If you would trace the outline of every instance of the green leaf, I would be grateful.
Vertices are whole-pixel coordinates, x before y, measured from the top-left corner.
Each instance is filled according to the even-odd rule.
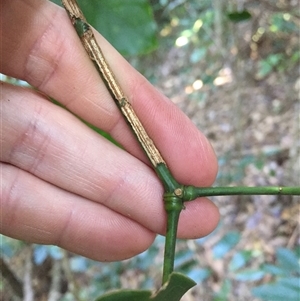
[[[299,288],[300,284],[300,277],[285,277],[287,278],[282,278],[277,282],[281,285],[285,285],[283,286],[289,287],[293,289],[298,290],[299,294],[300,294]]]
[[[267,58],[266,58],[270,65],[275,67],[276,66],[278,65],[283,58],[283,54],[270,54],[270,56],[269,54]]]
[[[275,32],[283,32],[287,33],[296,32],[298,33],[299,29],[296,22],[294,22],[292,17],[291,15],[285,12],[281,12],[279,13],[275,13],[272,17],[270,21],[271,23],[270,27],[270,31]],[[289,18],[287,19],[285,18],[289,15]]]
[[[253,289],[252,290],[252,294],[257,297],[261,298],[262,300],[279,301],[285,300],[294,301],[299,301],[299,287],[300,279],[298,278],[285,278],[287,279],[282,279],[279,281],[275,283],[262,285]]]
[[[245,21],[251,18],[251,13],[246,10],[242,11],[236,11],[228,13],[227,16],[231,22],[237,23],[240,22]]]
[[[168,282],[162,287],[161,287],[159,291],[153,294],[151,291],[141,290],[143,291],[129,290],[121,290],[113,292],[108,293],[98,298],[96,301],[167,301],[165,300],[179,301],[186,292],[192,287],[196,284],[194,281],[181,274],[177,273],[172,273]]]
[[[229,264],[229,270],[231,271],[235,271],[243,267],[248,263],[252,256],[252,251],[244,250],[245,251],[241,251],[235,254],[234,255]]]
[[[235,279],[239,281],[250,282],[261,280],[264,277],[265,273],[263,270],[255,270],[249,269],[242,272],[238,273],[235,275],[234,276]]]
[[[294,272],[299,272],[300,265],[299,264],[299,260],[295,254],[295,253],[288,249],[284,248],[278,248],[276,251],[276,256],[279,264],[285,271]]]
[[[231,231],[222,237],[222,239],[214,246],[212,251],[213,251],[214,258],[221,258],[228,252],[239,242],[240,238],[240,233],[236,231]]]
[[[263,78],[271,73],[273,69],[273,67],[267,60],[263,60],[259,62],[259,70],[257,76],[257,77],[261,79],[262,78]]]
[[[275,276],[286,276],[288,274],[286,270],[285,272],[281,267],[279,267],[276,265],[270,264],[266,264],[263,266],[263,270],[267,273],[269,273]]]
[[[124,55],[134,55],[147,53],[153,50],[157,47],[156,32],[156,26],[153,17],[151,7],[147,0],[115,0],[105,1],[81,1],[82,9],[88,19],[88,22],[93,26],[120,52]]]
[[[156,48],[158,44],[156,34],[156,24],[154,21],[153,12],[148,0],[111,0],[107,1],[103,0],[93,1],[88,1],[78,0],[78,3],[84,14],[88,22],[94,27],[120,52],[124,55],[136,55],[149,53]],[[60,5],[61,5],[61,0],[51,0]]]
[[[96,299],[96,301],[143,301],[150,300],[151,294],[151,292],[150,291],[146,291],[122,290],[118,290],[120,291],[116,291],[108,293]]]
[[[226,301],[228,300],[228,296],[230,293],[232,289],[232,284],[230,280],[226,279],[222,284],[222,286],[219,292],[214,295],[213,301]]]

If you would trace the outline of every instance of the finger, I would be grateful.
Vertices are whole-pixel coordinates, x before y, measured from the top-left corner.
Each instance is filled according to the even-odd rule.
[[[58,187],[105,206],[135,221],[155,233],[164,233],[166,222],[162,199],[163,189],[154,172],[146,165],[136,158],[112,144],[86,126],[65,110],[47,101],[39,94],[29,89],[17,87],[2,83],[2,101],[1,110],[2,128],[1,137],[2,145],[1,161],[14,165]],[[187,208],[182,216],[178,233],[180,237],[200,237],[212,231],[218,221],[218,210],[208,199],[202,199],[192,205],[187,204]]]
[[[93,124],[109,132],[131,153],[145,161],[144,156],[109,95],[104,85],[101,81],[93,65],[88,58],[64,10],[47,1],[16,0],[1,2],[4,6],[3,21],[5,31],[2,32],[3,39],[2,72],[26,80],[47,94],[53,97],[65,105],[73,112]],[[217,169],[217,162],[213,151],[208,141],[184,115],[168,100],[155,89],[116,52],[100,35],[95,34],[110,65],[117,75],[118,80],[128,96],[147,131],[158,147],[177,179],[185,184],[191,184],[207,186],[213,183]]]
[[[132,220],[113,211],[104,206],[70,193],[37,178],[28,173],[10,165],[1,163],[1,232],[5,235],[35,243],[57,245],[72,252],[88,257],[95,260],[108,261],[125,259],[133,256],[147,249],[154,240],[154,234]]]

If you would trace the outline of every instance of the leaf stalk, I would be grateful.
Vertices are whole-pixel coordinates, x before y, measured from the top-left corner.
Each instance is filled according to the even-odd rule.
[[[261,187],[248,187],[244,186],[232,187],[203,187],[185,186],[183,189],[183,201],[191,201],[199,197],[215,196],[236,195],[300,195],[300,187],[275,187],[271,186]]]

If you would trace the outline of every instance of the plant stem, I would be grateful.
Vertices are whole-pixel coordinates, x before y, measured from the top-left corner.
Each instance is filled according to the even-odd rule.
[[[183,208],[183,202],[190,201],[203,196],[229,195],[260,194],[289,194],[300,195],[300,187],[218,187],[206,188],[190,186],[184,186],[178,183],[172,175],[159,151],[141,123],[128,99],[127,99],[108,64],[95,38],[92,30],[75,0],[61,0],[83,45],[92,62],[96,65],[98,71],[112,97],[133,131],[153,166],[164,186],[164,201],[167,214],[167,224],[165,248],[163,275],[163,284],[167,281],[173,270],[174,262],[176,239],[178,222],[180,213]]]
[[[181,211],[183,208],[183,203],[182,199],[183,195],[183,186],[178,183],[174,178],[165,164],[157,164],[156,171],[164,186],[165,193],[163,198],[164,202],[165,209],[167,213],[167,221],[166,234],[164,255],[162,284],[167,282],[171,273],[173,272],[174,268],[175,251],[177,232],[179,218]]]
[[[177,190],[175,189],[180,189],[184,187],[178,183],[173,176],[168,168],[165,164],[158,164],[155,169],[156,172],[158,176],[162,182],[164,186],[165,193],[173,192]]]
[[[245,187],[241,186],[237,187],[203,187],[185,186],[183,189],[183,201],[191,201],[198,197],[211,196],[237,195],[300,195],[300,187],[274,187],[270,186],[264,187]]]
[[[68,13],[74,27],[87,53],[96,66],[99,73],[112,97],[130,126],[157,173],[163,184],[165,189],[164,201],[167,214],[167,229],[164,262],[163,283],[166,281],[173,270],[178,219],[183,205],[181,200],[182,192],[180,186],[171,174],[166,164],[159,151],[152,140],[148,135],[146,131],[135,112],[129,101],[126,97],[116,79],[116,77],[107,63],[102,51],[95,38],[92,30],[75,0],[62,0],[63,5]]]
[[[77,0],[62,0],[62,2],[82,43],[89,57],[96,66],[99,73],[113,99],[131,128],[154,168],[159,164],[166,164],[159,151],[152,140],[147,133],[135,112],[130,102],[125,95],[117,80],[115,75],[108,64],[98,43],[93,33],[91,26],[87,23],[85,18],[76,1]]]
[[[183,207],[183,203],[181,199],[177,197],[170,193],[170,194],[164,193],[164,199],[165,207],[167,214],[167,224],[164,255],[163,270],[163,275],[162,282],[163,284],[167,282],[170,275],[173,272],[174,268],[175,251],[177,231],[178,223],[180,214]]]

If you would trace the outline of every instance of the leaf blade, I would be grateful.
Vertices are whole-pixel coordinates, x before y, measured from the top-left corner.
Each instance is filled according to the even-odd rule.
[[[160,288],[158,292],[154,293],[144,290],[140,291],[136,290],[121,290],[110,292],[96,299],[96,301],[167,301],[165,300],[179,301],[186,292],[192,287],[196,284],[193,280],[179,273],[172,273],[168,281],[165,285]]]

